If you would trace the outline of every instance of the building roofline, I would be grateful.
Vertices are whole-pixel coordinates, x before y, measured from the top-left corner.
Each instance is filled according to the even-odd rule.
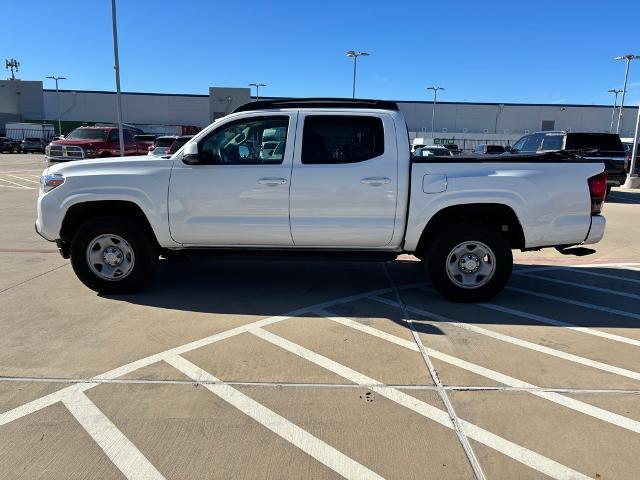
[[[611,109],[613,105],[591,104],[549,103],[526,103],[504,102],[482,102],[438,101],[437,103],[441,105],[468,105],[493,106],[540,107],[575,107],[582,108],[586,107],[605,108]],[[184,97],[209,98],[208,94],[161,93],[151,92],[134,92],[126,91],[121,94],[129,95]],[[115,91],[97,90],[59,89],[59,92],[68,93],[75,92],[80,93],[103,94],[115,94]],[[399,106],[406,104],[433,104],[431,100],[392,100],[383,101],[396,103]],[[293,100],[306,97],[271,97],[261,96],[261,100]],[[623,108],[633,109],[639,107],[634,105],[627,105]],[[43,89],[44,92],[55,92],[56,89]],[[255,99],[255,96],[250,96],[251,99]]]

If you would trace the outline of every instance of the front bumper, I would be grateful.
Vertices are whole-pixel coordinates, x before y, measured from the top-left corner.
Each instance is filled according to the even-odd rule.
[[[603,238],[606,224],[606,220],[604,216],[598,215],[592,215],[591,218],[591,227],[587,236],[583,243],[584,244],[594,244],[599,242]]]

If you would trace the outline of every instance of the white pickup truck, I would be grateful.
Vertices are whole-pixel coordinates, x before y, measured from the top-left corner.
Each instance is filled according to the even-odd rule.
[[[150,156],[77,161],[51,166],[42,175],[35,230],[48,241],[56,241],[63,257],[70,258],[75,273],[87,287],[103,293],[127,293],[140,288],[152,276],[160,256],[179,250],[232,250],[325,253],[389,259],[406,252],[421,258],[434,286],[453,301],[482,301],[496,295],[508,281],[512,268],[512,249],[533,250],[553,246],[571,252],[570,246],[597,243],[603,236],[606,221],[600,214],[607,186],[603,163],[588,162],[564,153],[475,157],[411,157],[406,122],[395,103],[375,100],[303,99],[258,101],[243,106],[204,129],[169,159]]]

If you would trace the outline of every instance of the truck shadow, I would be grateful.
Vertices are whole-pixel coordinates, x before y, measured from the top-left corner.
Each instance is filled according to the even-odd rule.
[[[638,193],[627,191],[613,190],[606,198],[605,203],[630,204],[640,204],[640,193]]]
[[[264,318],[339,299],[346,301],[326,307],[331,313],[368,324],[377,319],[385,319],[407,327],[399,308],[371,299],[351,299],[347,297],[380,290],[380,296],[395,300],[381,262],[341,262],[233,259],[223,260],[202,257],[193,259],[175,259],[162,261],[155,281],[143,292],[131,295],[112,297],[129,303],[167,309],[228,315],[252,315]],[[568,324],[595,328],[599,327],[637,329],[640,325],[640,304],[636,289],[640,283],[640,270],[592,266],[580,268],[538,265],[517,265],[508,286],[498,297],[484,304],[462,304],[450,302],[430,289],[420,261],[398,261],[386,263],[397,286],[416,285],[400,291],[417,331],[427,334],[443,334],[442,323],[450,321],[492,326],[503,325],[532,325],[563,328]],[[297,316],[312,318],[318,315],[309,312]]]

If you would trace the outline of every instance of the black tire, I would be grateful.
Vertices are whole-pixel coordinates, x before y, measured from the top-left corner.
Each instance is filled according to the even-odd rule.
[[[99,293],[112,294],[126,294],[138,291],[148,282],[155,272],[158,261],[158,250],[154,239],[142,228],[133,222],[125,218],[106,216],[90,220],[83,224],[73,236],[71,241],[70,252],[71,264],[78,278],[89,288]],[[133,265],[129,273],[121,279],[109,280],[104,279],[97,275],[92,269],[87,258],[87,251],[91,242],[101,235],[115,235],[125,240],[133,253],[134,259]]]
[[[438,235],[430,244],[424,263],[433,285],[439,292],[452,301],[466,303],[486,301],[494,297],[504,288],[512,273],[513,259],[510,244],[497,228],[493,228],[478,222],[466,222],[451,226]],[[453,253],[455,248],[466,242],[472,246],[474,242],[480,242],[491,251],[493,260],[484,263],[493,268],[492,273],[484,276],[477,275],[478,286],[461,287],[461,280],[455,281],[450,276],[449,270],[456,270],[461,260]]]

